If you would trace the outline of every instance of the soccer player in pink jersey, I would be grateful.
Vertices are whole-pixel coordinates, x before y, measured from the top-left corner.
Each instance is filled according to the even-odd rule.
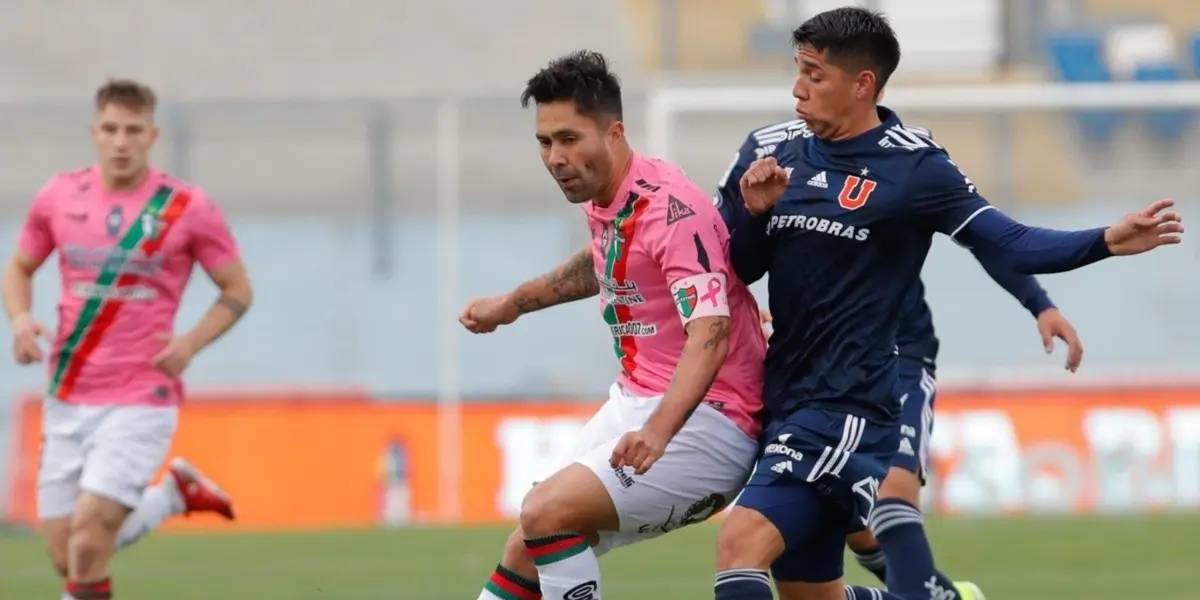
[[[160,131],[154,122],[155,95],[148,87],[129,80],[111,80],[97,91],[91,135],[100,155],[97,166],[54,176],[36,195],[3,279],[3,302],[12,327],[15,359],[22,364],[41,362],[47,357],[38,343],[45,330],[31,315],[33,274],[56,249],[63,286],[58,305],[59,325],[48,357],[50,378],[43,410],[43,438],[37,492],[39,519],[54,568],[66,579],[64,598],[99,600],[113,598],[108,563],[113,551],[136,541],[172,515],[212,511],[232,520],[234,514],[229,498],[187,462],[177,458],[160,484],[147,488],[170,447],[184,393],[181,377],[192,357],[232,327],[251,305],[251,286],[237,248],[220,210],[199,189],[153,169],[147,159]],[[220,290],[219,299],[196,326],[182,335],[173,335],[173,323],[183,290],[197,261]]]
[[[636,154],[625,139],[620,84],[599,53],[579,52],[555,60],[529,80],[521,104],[537,103],[536,135],[545,165],[571,203],[581,205],[592,234],[591,243],[550,273],[524,283],[506,295],[472,300],[459,319],[470,332],[487,333],[530,312],[596,295],[621,368],[608,400],[581,430],[575,450],[562,467],[530,490],[523,501],[519,527],[507,542],[501,561],[479,598],[483,600],[532,600],[540,597],[585,600],[601,598],[598,556],[614,548],[636,543],[706,519],[732,502],[748,477],[757,448],[765,342],[754,298],[729,267],[728,232],[707,194],[673,165]]]

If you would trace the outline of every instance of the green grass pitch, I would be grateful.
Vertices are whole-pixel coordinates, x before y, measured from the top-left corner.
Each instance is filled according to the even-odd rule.
[[[496,560],[506,529],[451,529],[417,528],[385,531],[273,535],[156,535],[119,554],[114,563],[114,592],[118,600],[368,600],[474,600]],[[952,577],[977,581],[990,599],[1107,600],[1150,598],[1157,600],[1192,600],[1200,596],[1200,565],[1195,548],[1200,535],[1200,514],[1163,517],[1034,519],[1030,518],[942,520],[929,523],[941,569]],[[616,600],[710,599],[716,526],[702,524],[639,546],[620,550],[602,559],[604,597]],[[60,589],[36,540],[30,537],[0,536],[0,600],[58,600]],[[849,580],[870,585],[874,583],[851,559],[846,566]]]

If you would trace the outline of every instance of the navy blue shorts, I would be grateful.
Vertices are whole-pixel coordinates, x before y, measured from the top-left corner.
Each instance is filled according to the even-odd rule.
[[[926,482],[928,472],[928,453],[934,418],[934,404],[936,396],[936,386],[932,367],[928,367],[920,360],[902,357],[899,361],[899,377],[896,393],[902,405],[900,436],[899,446],[891,465],[919,475],[922,485]]]
[[[778,581],[820,583],[839,580],[843,574],[843,558],[846,534],[864,529],[876,500],[879,484],[885,476],[899,442],[899,428],[884,427],[852,415],[817,409],[802,409],[784,419],[768,422],[762,436],[762,453],[753,473],[737,504],[761,513],[780,531],[785,544],[785,552],[771,567],[773,577]]]

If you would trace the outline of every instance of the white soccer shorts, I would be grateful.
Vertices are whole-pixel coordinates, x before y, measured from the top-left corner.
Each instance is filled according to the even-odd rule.
[[[44,520],[66,517],[73,513],[78,496],[83,491],[106,497],[132,509],[138,504],[144,491],[165,459],[178,423],[179,409],[174,406],[112,405],[95,406],[71,405],[49,397],[43,404],[43,435],[37,485],[37,506],[39,519]]]
[[[634,475],[631,467],[615,471],[610,465],[611,452],[624,433],[640,429],[663,398],[630,396],[619,384],[610,388],[610,398],[580,431],[578,443],[567,463],[579,463],[593,471],[606,487],[620,517],[620,531],[602,532],[595,550],[597,556],[615,548],[654,538],[675,529],[705,520],[731,504],[748,479],[758,453],[757,443],[727,418],[710,406],[702,404],[668,445],[662,457],[643,475]]]

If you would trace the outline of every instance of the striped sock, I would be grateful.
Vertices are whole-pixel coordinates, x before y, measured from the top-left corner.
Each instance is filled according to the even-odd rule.
[[[569,532],[556,535],[525,540],[526,547],[537,568],[540,586],[545,596],[567,600],[600,600],[601,596],[599,581],[600,575],[597,559],[585,536],[576,532]]]
[[[741,569],[730,569],[717,573],[714,588],[714,594],[715,600],[771,600],[773,596],[769,578],[767,572],[756,569],[743,568]]]
[[[113,598],[111,580],[107,578],[99,581],[85,583],[76,581],[68,580],[66,584],[66,591],[68,595],[76,600],[110,600]]]
[[[936,569],[932,550],[924,529],[922,515],[917,508],[903,500],[888,498],[878,502],[871,514],[871,526],[888,562],[886,585],[888,589],[905,598],[929,598],[931,594],[945,600],[953,600],[958,597],[952,581]]]
[[[853,552],[859,565],[876,576],[882,582],[886,582],[886,573],[887,573],[885,556],[879,546],[866,550],[862,550],[854,549]]]
[[[542,596],[539,583],[524,577],[506,568],[502,565],[498,565],[486,584],[478,600],[540,600]]]
[[[860,586],[852,586],[848,585],[844,587],[845,600],[905,600],[904,598],[888,591]]]

